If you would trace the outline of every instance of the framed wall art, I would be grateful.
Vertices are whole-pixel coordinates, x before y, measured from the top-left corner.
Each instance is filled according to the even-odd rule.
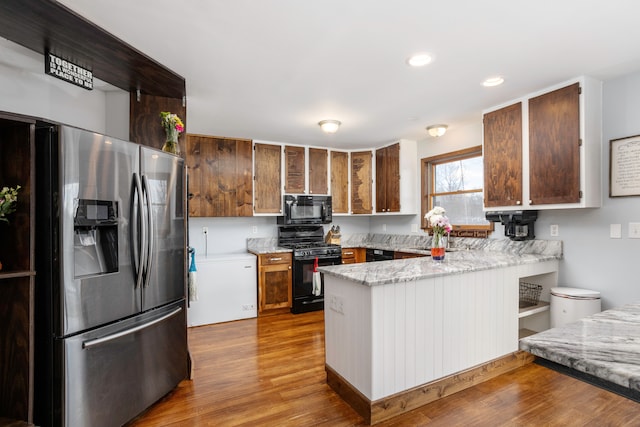
[[[609,197],[640,196],[640,135],[610,140],[610,180]]]

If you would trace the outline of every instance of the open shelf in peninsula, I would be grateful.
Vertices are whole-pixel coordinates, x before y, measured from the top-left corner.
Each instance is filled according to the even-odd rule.
[[[545,301],[540,301],[536,304],[528,307],[520,308],[519,311],[518,318],[523,318],[547,311],[549,311],[550,307],[550,303]]]

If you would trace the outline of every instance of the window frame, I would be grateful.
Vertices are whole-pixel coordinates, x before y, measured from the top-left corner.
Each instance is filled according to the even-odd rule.
[[[421,159],[421,228],[426,232],[432,231],[423,215],[433,208],[431,201],[434,187],[434,176],[435,170],[434,165],[459,160],[483,156],[482,145]],[[451,233],[452,236],[467,237],[487,237],[495,228],[493,221],[486,225],[468,224],[451,224],[455,227]],[[444,193],[439,193],[440,195],[474,193],[478,191],[472,190],[463,190],[458,192]],[[481,191],[484,192],[484,185]]]

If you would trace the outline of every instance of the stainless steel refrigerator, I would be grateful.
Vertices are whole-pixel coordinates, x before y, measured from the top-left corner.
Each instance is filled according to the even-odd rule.
[[[36,128],[36,233],[35,376],[34,421],[40,426],[120,426],[142,412],[188,376],[188,360],[186,326],[186,210],[184,161],[178,157],[132,143],[70,127],[39,124]]]

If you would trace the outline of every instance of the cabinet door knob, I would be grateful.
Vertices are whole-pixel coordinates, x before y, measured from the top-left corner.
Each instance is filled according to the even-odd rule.
[[[520,205],[521,203],[522,202],[518,200],[517,202],[516,200],[516,205]]]

